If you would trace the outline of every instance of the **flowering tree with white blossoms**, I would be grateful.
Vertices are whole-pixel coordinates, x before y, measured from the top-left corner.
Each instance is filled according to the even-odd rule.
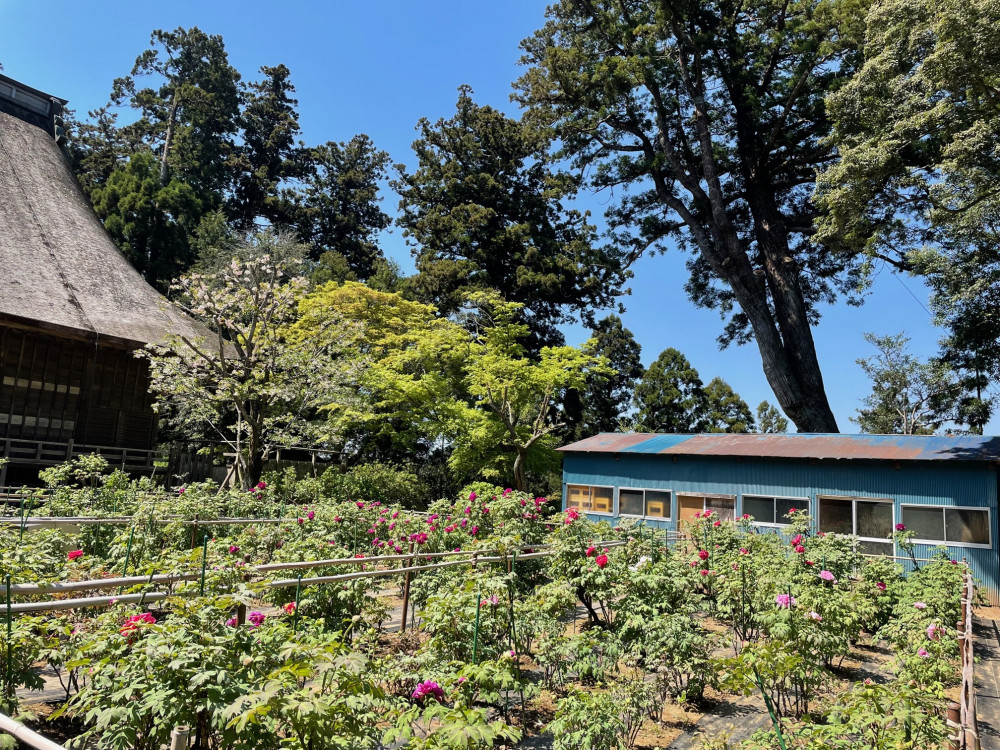
[[[174,424],[189,429],[196,426],[223,442],[235,454],[238,480],[246,488],[259,481],[266,457],[273,446],[306,443],[313,446],[328,445],[337,437],[329,433],[328,420],[314,418],[322,405],[351,399],[350,386],[362,362],[349,350],[351,323],[334,317],[327,318],[325,335],[292,340],[285,334],[298,315],[298,300],[304,293],[307,281],[292,274],[294,249],[279,237],[263,233],[236,252],[229,264],[209,273],[191,273],[172,285],[179,306],[209,327],[215,338],[176,336],[166,342],[151,345],[138,355],[150,360],[151,389],[157,396],[155,407]]]

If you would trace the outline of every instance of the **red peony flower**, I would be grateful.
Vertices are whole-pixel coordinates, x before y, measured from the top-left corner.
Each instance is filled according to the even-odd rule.
[[[84,555],[82,549],[79,549],[71,551],[67,554],[67,558],[71,561],[75,560]]]
[[[604,568],[608,563],[608,558],[606,554],[602,554],[597,556],[595,560],[596,563],[599,568]]]
[[[586,556],[589,557],[595,556],[594,555],[596,551],[596,547],[594,546],[590,546],[586,551]]]
[[[803,545],[799,544],[794,547],[794,551],[799,554],[805,553],[805,549]]]
[[[698,553],[698,557],[702,560],[706,560],[709,558],[710,554],[707,550],[702,549]]]

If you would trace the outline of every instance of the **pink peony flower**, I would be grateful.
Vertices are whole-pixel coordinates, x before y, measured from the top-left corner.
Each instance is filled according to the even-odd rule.
[[[230,545],[229,550],[230,554],[235,554],[239,552],[240,551],[240,547],[235,545]]]
[[[818,613],[814,611],[810,611],[809,615],[808,616],[813,620],[817,622],[821,622],[823,618]]]
[[[315,518],[315,512],[311,510],[307,513],[307,519],[311,521]]]
[[[228,619],[225,624],[230,627],[236,627],[238,624],[238,618],[234,616]]]
[[[596,547],[592,545],[592,546],[588,547],[586,551],[586,556],[589,557],[593,557],[596,552]]]
[[[364,508],[364,502],[362,501],[356,501],[355,504],[357,508]]]
[[[84,554],[81,548],[76,550],[70,551],[67,555],[68,560],[72,561],[78,559]]]
[[[703,549],[698,552],[698,556],[702,561],[706,560],[710,557],[710,553],[706,550]]]
[[[788,594],[780,594],[775,597],[775,604],[780,608],[790,608],[796,606],[796,599],[792,596]]]
[[[917,655],[922,658],[927,658],[931,655],[929,653],[925,648],[921,648],[917,650]]]
[[[919,601],[913,604],[914,607],[919,610],[923,610],[927,607],[926,603]]]
[[[489,606],[496,607],[499,603],[499,599],[497,595],[493,594],[481,600],[481,606]]]
[[[182,487],[178,489],[178,494],[181,495],[185,493],[186,488]]]
[[[713,524],[714,527],[718,527],[721,526],[721,521],[716,520]]]
[[[789,541],[790,545],[794,547],[801,544],[803,538],[801,534],[798,534]]]
[[[945,630],[935,623],[928,626],[926,630],[927,637],[932,640],[940,640],[942,632]]]
[[[444,700],[445,695],[443,690],[438,683],[430,680],[426,680],[418,685],[414,690],[411,697],[418,702],[423,702],[426,698],[430,697],[440,702]]]
[[[130,637],[144,625],[151,624],[155,624],[156,620],[150,613],[143,613],[141,614],[132,616],[128,618],[120,630],[122,636]]]
[[[471,502],[475,501],[477,498],[476,492],[472,491],[474,492],[470,492],[468,499],[470,503]]]
[[[705,569],[703,569],[699,571],[702,576],[705,576],[709,575],[709,571]]]
[[[805,549],[803,545],[799,544],[794,547],[794,551],[799,554],[805,553]]]
[[[257,611],[252,611],[248,616],[247,620],[253,628],[259,627],[263,624],[266,619],[266,615],[261,612]]]
[[[836,580],[834,575],[830,571],[826,570],[822,570],[818,575],[822,580],[830,582],[835,582]]]

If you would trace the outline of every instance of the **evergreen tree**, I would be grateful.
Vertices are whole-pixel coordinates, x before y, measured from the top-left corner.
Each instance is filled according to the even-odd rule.
[[[776,407],[764,400],[757,406],[756,413],[756,424],[757,432],[765,434],[784,433],[788,432],[788,422]]]
[[[747,404],[732,388],[727,382],[720,377],[716,377],[704,388],[705,402],[705,410],[702,429],[706,432],[721,433],[746,433],[755,431],[755,424],[753,414]]]
[[[567,392],[564,404],[570,436],[574,439],[580,439],[603,432],[614,432],[622,429],[627,420],[636,384],[643,376],[645,370],[641,362],[641,347],[630,330],[624,327],[620,318],[613,314],[599,321],[591,333],[594,354],[605,359],[612,373],[589,372],[584,389]]]
[[[384,257],[377,241],[379,233],[390,225],[390,218],[380,209],[379,182],[386,178],[389,159],[387,152],[378,150],[367,135],[356,136],[346,143],[331,142],[309,149],[306,155],[307,170],[302,180],[303,185],[294,198],[297,204],[294,222],[300,239],[310,246],[312,259],[319,260],[324,253],[334,252],[342,256],[354,277],[363,281],[375,273],[377,265]]]
[[[697,371],[680,351],[669,347],[661,353],[657,359],[646,371],[636,389],[634,398],[637,411],[636,430],[646,432],[691,433],[704,431],[707,426],[704,420],[706,401],[703,383]]]
[[[412,144],[419,163],[412,175],[402,171],[394,186],[401,196],[399,225],[413,246],[418,273],[413,281],[416,294],[446,314],[458,311],[471,291],[495,289],[507,300],[521,306],[521,320],[529,326],[528,351],[537,353],[542,346],[562,344],[563,338],[556,325],[572,320],[576,313],[591,323],[592,310],[609,307],[623,291],[622,257],[614,248],[597,246],[595,229],[583,213],[562,206],[576,192],[576,180],[547,166],[548,137],[488,106],[476,105],[469,87],[461,87],[454,117],[434,123],[422,119],[419,124],[420,138]]]
[[[304,172],[302,149],[295,142],[300,130],[296,100],[291,97],[295,90],[290,80],[290,72],[285,65],[272,67],[262,66],[263,80],[249,84],[244,106],[239,119],[242,142],[235,150],[229,166],[234,172],[234,185],[229,208],[233,223],[241,231],[250,231],[260,218],[274,225],[288,225],[292,219],[292,207],[280,188],[286,181],[300,178]]]
[[[530,121],[553,129],[565,156],[590,174],[592,185],[617,197],[608,215],[618,240],[635,258],[650,249],[676,244],[692,253],[687,291],[695,303],[729,315],[721,343],[757,341],[766,376],[784,412],[803,430],[834,432],[838,429],[826,396],[810,327],[818,320],[818,304],[854,287],[855,257],[828,253],[810,243],[815,213],[811,198],[816,171],[834,157],[823,96],[853,72],[863,14],[858,11],[859,0],[750,0],[738,3],[679,0],[621,0],[600,4],[579,0],[559,0],[549,8],[546,26],[522,43],[528,72],[518,81],[516,99],[529,110]]]

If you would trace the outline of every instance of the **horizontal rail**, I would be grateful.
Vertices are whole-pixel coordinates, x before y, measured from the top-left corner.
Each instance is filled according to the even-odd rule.
[[[475,556],[470,559],[447,561],[433,564],[355,572],[330,576],[321,576],[308,579],[283,579],[261,582],[266,588],[280,588],[303,584],[314,585],[365,578],[370,578],[414,572],[422,572],[461,565],[502,562],[512,558],[500,555],[482,556],[469,552]],[[3,610],[16,614],[70,610],[89,607],[101,607],[121,603],[138,603],[162,600],[171,595],[166,592],[155,591],[142,593],[111,596],[102,596],[12,604]],[[543,557],[555,554],[556,550],[544,550],[518,556],[519,560]],[[156,577],[143,576],[117,580],[133,580],[137,584],[156,582]],[[337,561],[351,561],[355,563],[372,563],[380,558],[341,558]],[[195,580],[201,573],[173,576],[173,580]],[[623,541],[597,542],[602,547],[622,546],[627,543]],[[23,588],[29,585],[11,586],[11,595],[24,592]],[[49,589],[38,593],[53,593],[51,586],[62,585],[61,591],[71,590],[65,584],[52,584]],[[328,566],[331,561],[318,561],[312,567]],[[103,579],[92,583],[106,584],[116,579]],[[414,557],[426,556],[415,552]],[[75,586],[83,582],[71,582]]]
[[[35,732],[19,722],[4,714],[0,713],[0,730],[12,736],[19,742],[36,750],[65,750],[64,746],[56,743]]]
[[[172,573],[174,574],[142,575],[64,582],[24,584],[12,584],[10,594],[19,596],[49,594],[78,591],[96,590],[154,583],[168,583],[195,580],[200,577],[200,573]],[[251,567],[255,571],[261,573],[285,570],[304,569],[342,565],[359,565],[421,558],[428,559],[451,556],[465,556],[496,555],[497,551],[466,550],[468,551],[426,552],[417,552],[393,555],[364,557],[334,558],[311,561],[299,561],[283,563],[272,563]],[[549,547],[552,545],[523,545],[518,551],[529,549],[536,550]],[[620,545],[622,542],[611,542],[604,545]],[[518,559],[523,559],[528,555],[523,555]],[[395,573],[399,569],[391,569]]]

